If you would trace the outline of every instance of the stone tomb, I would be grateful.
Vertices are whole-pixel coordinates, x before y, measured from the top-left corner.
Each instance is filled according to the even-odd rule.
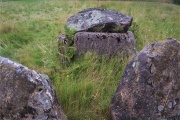
[[[107,10],[95,8],[88,8],[76,14],[68,19],[66,24],[68,29],[72,30],[73,29],[77,30],[73,40],[75,49],[75,56],[78,56],[83,54],[89,51],[96,52],[99,56],[103,55],[112,56],[120,54],[128,57],[132,55],[136,54],[136,42],[133,33],[129,31],[128,30],[131,25],[133,19],[129,16],[123,14],[113,10]],[[67,46],[72,47],[68,44],[67,40],[68,41],[67,37],[61,36],[60,36],[58,40],[59,52],[61,55],[66,53],[66,50],[63,50],[63,48],[67,48]],[[59,44],[59,43],[65,43],[60,45]]]

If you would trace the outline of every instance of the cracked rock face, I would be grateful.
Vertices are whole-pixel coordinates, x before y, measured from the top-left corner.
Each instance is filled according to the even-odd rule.
[[[55,91],[49,80],[48,76],[41,74],[29,69],[26,67],[20,64],[3,57],[0,56],[0,119],[3,120],[57,120],[66,120],[66,117],[61,109],[57,99]]]
[[[113,10],[107,10],[95,8],[88,8],[76,14],[68,19],[66,25],[67,23],[67,27],[72,28],[70,29],[74,28],[78,31],[77,32],[81,31],[92,32],[127,32],[128,29],[131,25],[133,18],[129,16],[123,14]]]
[[[132,55],[136,54],[136,44],[133,33],[129,31],[126,33],[109,33],[91,32],[79,32],[75,34],[74,42],[76,49],[75,54],[78,56],[87,52],[88,51],[95,51],[99,55],[103,55],[112,56],[120,54],[124,56],[128,57]]]
[[[164,42],[159,42],[153,43],[148,45],[133,58],[128,64],[123,75],[119,85],[113,98],[110,105],[110,109],[111,115],[113,120],[160,120],[164,119],[171,120],[180,120],[180,43],[174,39],[168,39]]]

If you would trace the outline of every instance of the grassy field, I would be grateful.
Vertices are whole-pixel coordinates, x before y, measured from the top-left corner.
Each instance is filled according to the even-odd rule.
[[[57,49],[57,39],[58,35],[64,32],[64,26],[67,18],[86,8],[93,7],[98,7],[108,9],[113,9],[133,17],[134,19],[131,29],[134,33],[136,39],[138,50],[141,50],[147,44],[158,41],[162,41],[169,37],[172,37],[180,40],[180,6],[174,4],[160,3],[144,2],[110,1],[100,1],[99,3],[95,1],[73,1],[41,0],[37,1],[16,1],[0,2],[0,56],[7,57],[41,73],[49,75],[55,87],[61,105],[69,120],[107,120],[109,116],[108,106],[115,91],[128,60],[120,57],[116,57],[109,59],[105,57],[99,58],[93,53],[89,53],[65,65],[61,64]]]

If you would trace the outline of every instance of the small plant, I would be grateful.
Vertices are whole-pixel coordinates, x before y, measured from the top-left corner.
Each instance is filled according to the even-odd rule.
[[[66,24],[64,27],[65,34],[67,37],[69,46],[72,46],[74,43],[74,36],[76,32],[76,29],[74,28],[68,28]]]
[[[64,28],[65,34],[61,35],[58,40],[58,47],[59,53],[61,57],[62,62],[71,61],[74,56],[75,52],[74,41],[74,36],[76,32],[76,31],[73,27],[73,29],[68,28],[65,24]]]

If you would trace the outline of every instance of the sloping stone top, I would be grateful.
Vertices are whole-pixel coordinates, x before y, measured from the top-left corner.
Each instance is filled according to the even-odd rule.
[[[124,14],[118,12],[114,10],[107,10],[96,8],[88,8],[76,14],[68,19],[66,25],[67,23],[67,27],[68,27],[71,29],[75,28],[77,32],[81,31],[94,32],[127,32],[128,29],[131,25],[133,18]]]

